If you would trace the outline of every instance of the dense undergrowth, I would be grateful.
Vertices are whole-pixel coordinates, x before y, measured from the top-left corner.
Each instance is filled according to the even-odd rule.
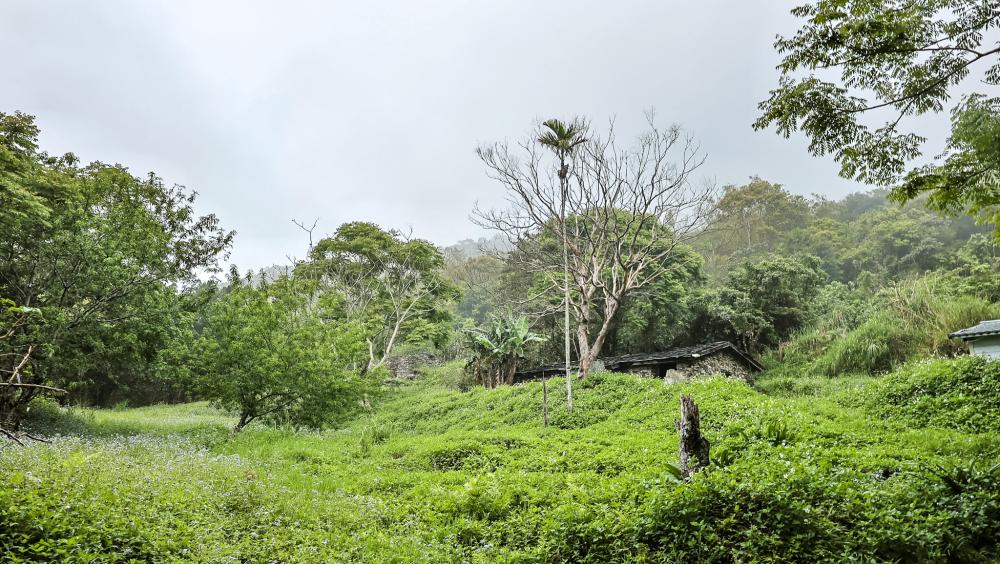
[[[425,380],[388,391],[378,406],[341,429],[314,433],[256,426],[232,436],[232,419],[202,403],[117,410],[61,410],[43,404],[34,409],[34,422],[64,433],[52,443],[2,450],[0,473],[11,478],[0,484],[0,551],[8,561],[360,561],[383,562],[438,561],[504,562],[615,561],[987,561],[999,559],[1000,515],[1000,364],[962,357],[911,363],[882,378],[816,379],[797,388],[779,384],[789,375],[763,375],[757,389],[735,380],[709,379],[673,386],[629,375],[596,373],[579,386],[572,412],[552,393],[551,427],[541,428],[540,384],[458,392],[455,366],[429,371]],[[689,483],[678,483],[669,469],[677,460],[676,412],[680,393],[691,393],[699,404],[716,463]]]
[[[954,357],[965,353],[966,347],[961,341],[947,338],[957,328],[970,327],[986,319],[1000,318],[1000,306],[992,297],[977,294],[946,275],[931,274],[888,285],[869,297],[840,284],[831,284],[824,290],[819,309],[825,313],[787,342],[765,356],[764,361],[768,367],[770,391],[807,392],[823,380],[837,379],[842,384],[884,374],[911,361],[930,356]]]

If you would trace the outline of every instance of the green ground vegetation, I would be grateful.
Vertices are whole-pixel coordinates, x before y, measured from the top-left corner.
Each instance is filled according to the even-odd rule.
[[[29,423],[62,433],[52,443],[6,448],[0,454],[0,518],[0,550],[8,561],[368,561],[372,562],[747,561],[988,561],[1000,558],[995,541],[1000,532],[1000,363],[968,358],[913,361],[880,378],[802,376],[813,385],[793,389],[779,384],[788,374],[763,374],[755,386],[714,377],[676,386],[632,375],[595,373],[579,386],[572,413],[555,393],[550,398],[551,427],[541,427],[540,383],[463,391],[460,362],[428,370],[422,380],[387,390],[376,406],[336,430],[306,431],[255,424],[234,435],[234,418],[203,403],[116,409],[63,409],[44,402],[32,407]],[[679,440],[674,425],[681,393],[690,393],[701,406],[704,430],[712,444],[714,464],[687,484],[673,476]]]

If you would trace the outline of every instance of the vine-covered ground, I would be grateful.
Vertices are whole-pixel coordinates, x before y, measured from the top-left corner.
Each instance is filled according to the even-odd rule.
[[[754,387],[732,380],[706,379],[677,386],[629,375],[599,373],[578,384],[572,413],[553,392],[550,427],[541,426],[541,384],[460,392],[447,385],[455,365],[428,371],[424,380],[387,390],[371,410],[339,429],[316,433],[256,426],[231,434],[232,418],[202,403],[113,410],[61,410],[49,405],[36,406],[31,425],[60,433],[51,444],[7,445],[0,456],[0,553],[5,561],[402,562],[951,561],[982,562],[1000,559],[1000,364],[965,358],[911,363],[882,378],[812,378],[798,387],[763,375]],[[686,484],[673,477],[679,439],[674,427],[681,393],[691,394],[700,407],[704,431],[712,445],[713,465]]]

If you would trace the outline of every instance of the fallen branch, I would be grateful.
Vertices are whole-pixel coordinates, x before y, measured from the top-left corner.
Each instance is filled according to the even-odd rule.
[[[21,446],[25,446],[23,442],[14,433],[0,427],[0,434],[3,434],[7,438]]]
[[[53,393],[66,394],[69,392],[64,389],[38,384],[32,384],[9,382],[0,382],[0,386],[4,387],[25,388],[31,388],[42,389]]]

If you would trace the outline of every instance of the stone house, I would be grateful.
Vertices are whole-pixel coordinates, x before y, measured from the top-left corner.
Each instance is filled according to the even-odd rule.
[[[760,372],[764,369],[756,360],[727,341],[721,341],[707,344],[682,347],[659,352],[635,354],[604,358],[595,366],[594,370],[606,369],[618,372],[629,372],[662,379],[669,384],[701,376],[716,374],[751,382],[755,374]],[[548,365],[518,371],[515,375],[515,383],[564,374],[564,365]]]
[[[995,359],[1000,359],[1000,319],[983,321],[974,326],[957,331],[949,335],[950,338],[959,338],[968,343],[971,355],[976,355],[983,356]]]
[[[606,369],[621,372],[630,372],[660,378],[669,383],[674,383],[701,376],[719,374],[749,382],[753,380],[753,375],[762,371],[763,367],[754,359],[726,340],[712,343],[672,349],[660,352],[628,355],[609,358],[604,361]]]

